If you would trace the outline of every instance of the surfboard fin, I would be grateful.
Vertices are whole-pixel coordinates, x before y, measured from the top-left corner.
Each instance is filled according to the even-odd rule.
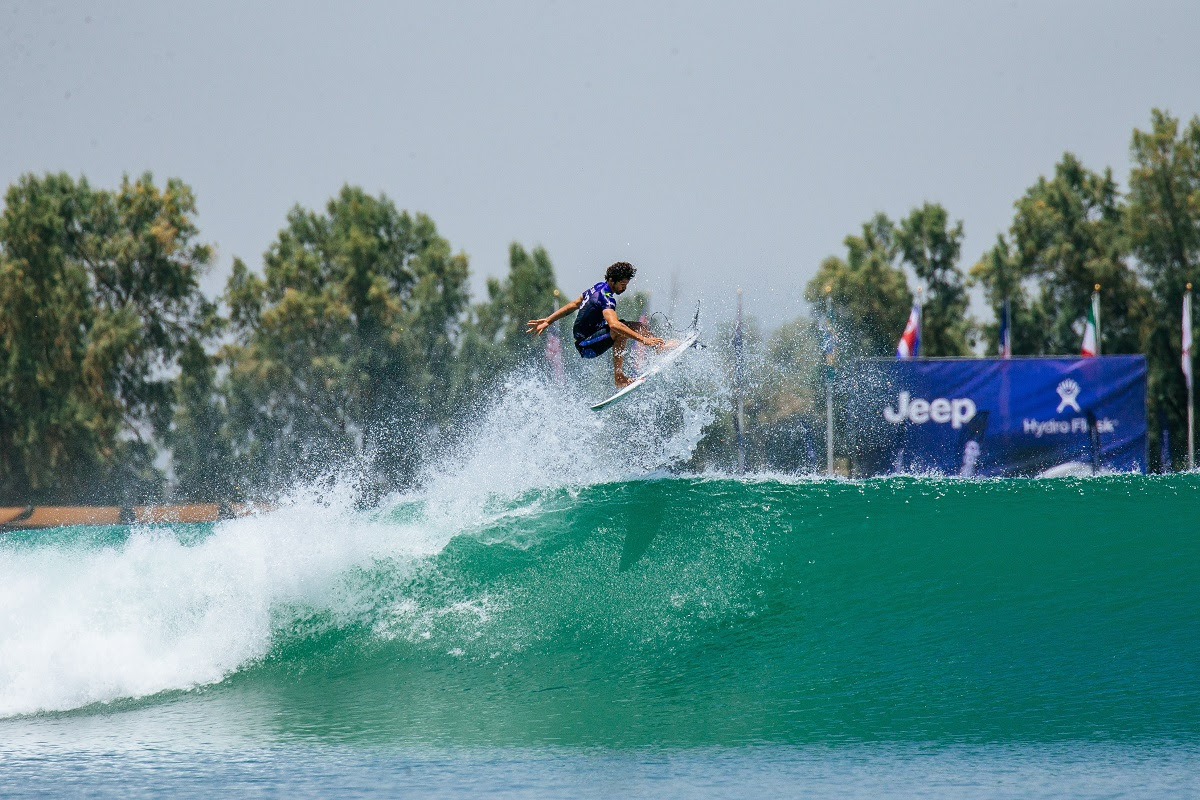
[[[698,332],[698,322],[700,310],[700,301],[698,301],[696,310],[689,330],[693,330]],[[700,342],[698,337],[691,345],[691,347],[702,350],[707,348],[704,344]]]

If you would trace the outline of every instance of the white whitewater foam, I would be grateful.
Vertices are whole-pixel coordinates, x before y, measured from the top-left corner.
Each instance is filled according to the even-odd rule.
[[[493,405],[470,427],[456,453],[432,463],[425,473],[420,494],[431,516],[458,526],[483,522],[490,506],[533,491],[572,488],[627,479],[686,462],[729,393],[719,358],[705,351],[693,350],[649,383],[611,407],[596,413],[589,408],[596,394],[612,388],[606,384],[587,390],[556,384],[542,376],[514,375],[504,384]],[[612,373],[602,372],[605,382]]]
[[[437,553],[459,532],[502,514],[522,513],[504,502],[528,492],[614,481],[687,459],[723,396],[718,361],[698,352],[688,368],[670,370],[671,378],[639,391],[614,412],[596,414],[583,394],[540,378],[513,378],[465,437],[458,452],[429,469],[422,490],[397,502],[420,501],[425,516],[404,524],[354,510],[353,481],[317,481],[286,498],[270,514],[219,523],[209,536],[190,542],[168,527],[138,528],[124,542],[107,546],[54,542],[0,546],[0,717],[69,709],[213,684],[268,655],[281,632],[319,611],[337,625],[385,614],[349,577],[386,559],[389,569],[404,570]],[[419,635],[443,614],[467,615],[483,625],[503,604],[495,600],[447,609],[407,608],[402,597],[391,617]]]
[[[271,514],[219,523],[211,536],[187,546],[169,529],[139,529],[121,545],[104,547],[25,546],[0,549],[0,665],[0,716],[60,710],[212,684],[269,653],[277,626],[291,622],[275,617],[281,608],[322,609],[346,620],[359,611],[340,578],[350,569],[388,556],[402,563],[438,551],[444,542],[430,540],[421,529],[373,522],[343,505],[294,496],[289,504]]]

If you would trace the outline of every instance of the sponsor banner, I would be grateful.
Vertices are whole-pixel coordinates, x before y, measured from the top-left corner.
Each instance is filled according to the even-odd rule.
[[[1141,354],[1084,358],[940,359],[856,362],[846,376],[849,405],[851,455],[859,473],[927,472],[971,476],[1059,475],[1111,471],[1146,471],[1146,360]]]

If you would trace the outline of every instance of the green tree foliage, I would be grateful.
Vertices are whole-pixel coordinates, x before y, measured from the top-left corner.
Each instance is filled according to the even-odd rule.
[[[1128,208],[1128,233],[1141,272],[1149,284],[1157,302],[1143,347],[1149,362],[1148,388],[1150,417],[1156,419],[1161,408],[1175,434],[1176,458],[1183,461],[1183,435],[1186,428],[1186,386],[1179,366],[1182,295],[1188,282],[1200,286],[1200,117],[1195,117],[1181,130],[1179,121],[1157,108],[1152,112],[1150,131],[1133,130]]]
[[[1131,145],[1132,167],[1129,182],[1129,229],[1132,246],[1143,272],[1159,296],[1173,305],[1181,296],[1185,282],[1200,282],[1200,117],[1194,116],[1181,132],[1179,121],[1156,108],[1152,113],[1151,131],[1134,130]]]
[[[199,339],[193,339],[184,349],[179,358],[180,373],[176,383],[176,406],[174,422],[167,439],[172,451],[176,485],[174,494],[177,499],[204,501],[241,499],[237,468],[233,456],[227,409],[219,391],[217,376],[218,358],[207,353]]]
[[[1055,169],[1053,178],[1040,177],[1016,204],[1016,213],[1011,230],[1015,264],[1022,279],[1034,279],[1040,289],[1031,304],[1029,317],[1041,335],[1032,354],[1071,354],[1079,351],[1080,335],[1095,283],[1101,284],[1102,346],[1104,353],[1137,352],[1148,311],[1148,296],[1127,262],[1129,250],[1120,195],[1109,168],[1101,174],[1086,169],[1073,154],[1066,153]]]
[[[0,223],[0,342],[5,361],[0,368],[0,459],[4,494],[14,499],[61,500],[142,498],[157,495],[163,477],[154,467],[154,436],[166,434],[174,398],[170,374],[183,350],[204,333],[204,321],[213,311],[198,290],[198,276],[211,260],[210,248],[195,242],[195,200],[189,187],[174,178],[161,190],[148,173],[135,181],[125,178],[117,191],[93,190],[86,181],[60,174],[23,177],[8,190]]]
[[[755,438],[761,429],[757,416],[757,406],[762,402],[764,382],[769,379],[764,361],[765,337],[760,321],[752,315],[746,315],[741,332],[741,354],[743,367],[740,384],[735,371],[736,353],[734,343],[736,327],[733,323],[723,323],[710,335],[705,336],[706,345],[723,363],[731,391],[729,405],[719,410],[717,417],[695,448],[688,463],[688,469],[737,471],[737,449],[734,417],[739,391],[743,399],[747,430],[750,440],[746,443],[749,457],[748,469],[756,469],[762,463],[761,448]]]
[[[325,214],[295,208],[266,255],[263,278],[253,275],[240,261],[235,264],[225,295],[236,340],[223,353],[229,371],[226,393],[234,453],[253,488],[279,488],[348,459],[368,458],[382,487],[401,485],[412,477],[421,447],[451,416],[457,327],[468,300],[466,255],[454,254],[429,217],[400,212],[386,196],[372,197],[349,185],[327,204]]]
[[[642,291],[628,291],[618,297],[616,312],[621,320],[638,321],[641,317],[650,313],[650,293]]]
[[[845,356],[884,356],[892,354],[909,313],[913,300],[904,271],[898,265],[899,248],[894,224],[881,212],[862,225],[862,235],[846,237],[847,258],[830,257],[823,261],[816,275],[806,286],[805,297],[813,306],[816,317],[824,314],[825,287],[831,287],[835,318],[839,321],[840,346]]]
[[[704,336],[710,351],[724,362],[733,391],[730,407],[722,409],[699,443],[689,463],[689,469],[736,470],[737,448],[733,419],[739,389],[744,401],[746,468],[751,471],[810,472],[824,470],[825,423],[824,366],[819,336],[811,320],[800,317],[767,334],[758,318],[746,316],[742,334],[742,382],[739,388],[735,380],[734,327],[723,324],[712,337]]]
[[[456,386],[460,404],[469,405],[491,389],[496,379],[503,376],[520,363],[544,349],[544,339],[534,339],[525,332],[527,320],[545,317],[565,301],[556,288],[553,264],[546,250],[539,245],[530,252],[514,241],[509,247],[509,271],[504,281],[490,277],[487,282],[487,299],[472,308],[470,320],[464,327],[459,355],[459,371]]]
[[[998,234],[995,244],[970,271],[971,282],[982,286],[986,300],[993,310],[996,321],[982,326],[986,355],[999,355],[999,330],[1006,298],[1009,302],[1012,349],[1014,354],[1038,353],[1044,342],[1043,330],[1046,326],[1044,317],[1040,315],[1041,309],[1032,305],[1029,295],[1021,281],[1021,272],[1006,238]]]
[[[798,319],[777,328],[767,339],[756,402],[751,404],[755,424],[752,428],[764,467],[772,470],[795,472],[821,470],[824,464],[825,420],[824,391],[825,362],[816,326],[810,320]]]
[[[973,325],[967,313],[969,301],[964,277],[958,265],[963,237],[963,225],[960,221],[951,226],[947,212],[941,205],[925,203],[900,222],[895,233],[896,244],[905,261],[925,287],[925,296],[922,309],[922,329],[921,356],[966,356],[969,352]]]

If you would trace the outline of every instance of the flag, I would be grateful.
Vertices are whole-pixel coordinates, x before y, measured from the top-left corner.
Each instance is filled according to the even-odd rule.
[[[547,337],[546,342],[546,355],[551,367],[556,380],[563,381],[565,374],[562,345],[561,339],[553,325],[546,330]]]
[[[896,358],[901,359],[917,358],[919,354],[920,334],[920,318],[921,312],[919,303],[914,303],[904,331],[899,341],[896,352]]]
[[[1192,296],[1190,291],[1184,294],[1182,317],[1182,333],[1181,337],[1182,347],[1181,364],[1187,387],[1191,390],[1193,381],[1192,366]]]
[[[1000,321],[999,340],[999,357],[1007,359],[1012,357],[1011,328],[1010,303],[1006,297],[1004,303]]]
[[[1087,322],[1085,328],[1081,349],[1081,355],[1084,357],[1092,357],[1097,355],[1097,332],[1095,318],[1093,308],[1089,305],[1087,316]]]

